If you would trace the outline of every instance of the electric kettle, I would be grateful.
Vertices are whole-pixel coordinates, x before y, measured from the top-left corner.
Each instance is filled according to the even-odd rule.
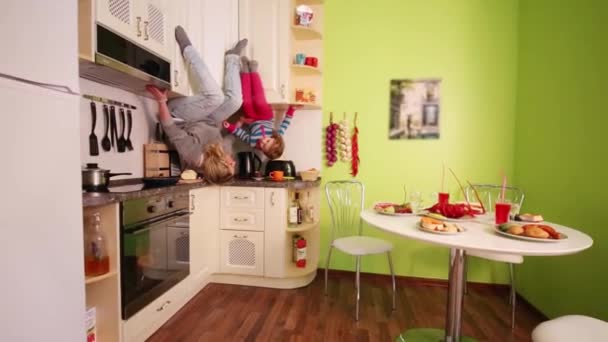
[[[248,179],[253,177],[255,172],[259,170],[262,164],[262,162],[260,158],[252,152],[237,152],[238,168],[237,177],[243,179]],[[257,166],[255,165],[257,161]]]

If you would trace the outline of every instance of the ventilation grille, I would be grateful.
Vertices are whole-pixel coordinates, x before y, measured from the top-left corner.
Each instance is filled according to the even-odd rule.
[[[229,242],[229,264],[236,266],[255,266],[256,262],[255,253],[255,245],[253,242],[243,239],[236,239]]]
[[[179,237],[175,240],[176,256],[176,261],[179,262],[189,262],[189,239],[188,235],[187,235]]]
[[[109,11],[111,15],[117,18],[121,21],[127,24],[130,24],[130,0],[109,0]]]
[[[150,4],[148,6],[149,28],[149,33],[151,38],[161,44],[164,44],[164,26],[165,28],[164,20],[164,16],[162,12],[156,7]]]

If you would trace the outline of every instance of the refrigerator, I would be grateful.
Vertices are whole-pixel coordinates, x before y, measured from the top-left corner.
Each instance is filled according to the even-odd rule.
[[[77,2],[72,0],[41,1],[25,0],[3,0],[0,15],[0,42],[2,46],[0,57],[0,145],[4,151],[0,164],[0,229],[2,243],[0,249],[0,292],[3,298],[0,308],[0,341],[20,342],[24,341],[84,341],[85,294],[84,290],[82,204],[80,165],[78,71],[77,40]]]

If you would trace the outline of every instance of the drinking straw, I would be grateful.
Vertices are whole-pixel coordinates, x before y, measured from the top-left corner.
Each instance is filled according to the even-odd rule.
[[[442,173],[441,188],[441,192],[444,192],[444,188],[445,174],[445,162],[443,162],[442,165]]]
[[[503,170],[503,179],[501,193],[501,202],[504,203],[505,189],[506,191],[507,177]]]

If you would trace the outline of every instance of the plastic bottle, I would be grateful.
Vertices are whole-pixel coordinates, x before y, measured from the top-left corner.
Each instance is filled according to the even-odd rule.
[[[101,229],[101,219],[99,213],[94,213],[92,219],[92,224],[85,229],[84,240],[85,272],[85,276],[98,276],[109,272],[109,258],[106,246],[106,240]]]

